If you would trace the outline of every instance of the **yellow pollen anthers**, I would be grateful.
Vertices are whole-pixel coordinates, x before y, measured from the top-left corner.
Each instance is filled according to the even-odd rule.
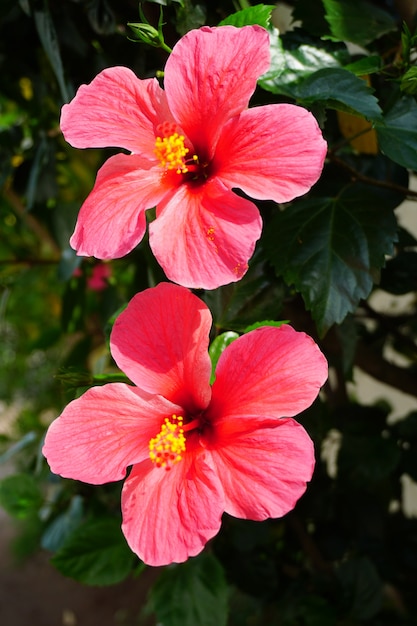
[[[189,149],[184,146],[185,137],[175,132],[173,134],[163,137],[156,137],[155,146],[155,153],[161,164],[161,166],[169,170],[175,170],[177,174],[184,174],[189,171],[185,161],[185,158],[189,151]]]
[[[186,439],[184,435],[183,422],[183,416],[172,415],[171,420],[166,417],[160,431],[156,436],[149,441],[149,454],[151,461],[155,463],[157,467],[162,468],[168,471],[172,468],[172,465],[182,460],[182,454],[186,449]]]

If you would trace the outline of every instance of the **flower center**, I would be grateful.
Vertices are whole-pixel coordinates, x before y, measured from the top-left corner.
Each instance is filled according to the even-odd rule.
[[[166,137],[156,137],[155,145],[155,149],[154,151],[161,164],[161,166],[168,170],[175,170],[177,174],[184,174],[189,171],[185,161],[185,158],[189,151],[189,149],[184,146],[185,137],[176,132]]]
[[[186,139],[184,134],[182,134],[181,129],[176,123],[166,121],[156,126],[156,135],[154,152],[160,163],[161,167],[168,171],[170,170],[174,171],[178,174],[184,174],[193,175],[198,168],[199,160],[196,154],[187,157],[190,151],[191,145]]]
[[[165,418],[160,431],[156,436],[149,441],[149,456],[151,460],[159,468],[163,468],[167,471],[171,469],[173,464],[182,460],[182,454],[186,449],[186,439],[184,435],[183,420],[182,416],[172,415],[171,419]]]

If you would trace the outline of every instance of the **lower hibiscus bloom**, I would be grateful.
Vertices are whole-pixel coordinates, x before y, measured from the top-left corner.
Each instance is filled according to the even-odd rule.
[[[223,513],[251,520],[281,517],[293,508],[311,478],[314,465],[313,443],[303,427],[291,418],[310,406],[327,378],[327,362],[312,338],[287,326],[259,328],[240,337],[227,347],[218,361],[215,382],[210,387],[211,365],[208,350],[211,315],[206,305],[184,287],[163,283],[135,296],[116,321],[111,336],[111,351],[116,362],[136,386],[115,383],[93,388],[69,404],[48,430],[43,451],[53,472],[66,477],[94,484],[120,480],[132,466],[122,492],[123,531],[130,547],[145,563],[156,566],[184,560],[199,553],[219,530]]]

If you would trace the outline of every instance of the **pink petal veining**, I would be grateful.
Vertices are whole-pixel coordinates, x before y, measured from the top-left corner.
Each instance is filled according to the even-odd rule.
[[[155,255],[159,259],[167,277],[175,282],[187,287],[213,289],[220,283],[225,284],[238,281],[247,271],[247,260],[253,253],[255,244],[261,233],[262,223],[258,209],[253,203],[224,188],[219,182],[214,180],[209,184],[193,189],[181,188],[176,195],[160,203],[157,219],[149,227],[150,245]],[[175,238],[171,235],[174,231],[178,232]]]
[[[71,245],[76,249],[80,255],[91,256],[105,260],[119,258],[130,252],[143,238],[146,228],[145,210],[171,192],[164,187],[161,178],[161,172],[159,167],[144,169],[145,162],[139,157],[119,154],[108,159],[98,172],[95,185],[80,210],[75,230],[70,240]]]
[[[127,467],[149,457],[149,441],[158,431],[165,415],[179,412],[180,408],[162,397],[139,394],[137,388],[120,383],[110,383],[101,387],[93,387],[80,397],[68,404],[59,418],[54,421],[48,430],[43,450],[53,472],[68,478],[75,477],[79,480],[93,484],[103,484],[107,482],[120,480],[125,477]]]
[[[162,283],[154,290],[148,290],[136,295],[115,322],[110,340],[112,353],[118,365],[138,387],[150,393],[161,395],[191,411],[205,409],[210,400],[211,394],[209,383],[211,368],[211,363],[207,352],[211,322],[211,315],[205,304],[191,293],[175,285]]]

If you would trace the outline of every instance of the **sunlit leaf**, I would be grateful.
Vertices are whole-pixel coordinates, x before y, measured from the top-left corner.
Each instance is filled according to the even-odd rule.
[[[266,326],[279,327],[285,324],[289,323],[289,321],[287,320],[281,321],[267,320],[263,320],[250,325],[244,329],[244,333],[247,333],[258,328],[264,327]]]
[[[213,383],[215,378],[215,370],[219,359],[222,353],[227,346],[233,341],[239,337],[238,333],[232,331],[228,331],[221,334],[216,337],[211,344],[209,348],[209,353],[211,360],[212,364],[212,368],[211,383]]]
[[[400,86],[401,90],[405,93],[412,95],[417,95],[417,67],[413,66],[408,69],[406,73],[402,76]]]
[[[270,47],[271,55],[271,61],[269,70],[259,79],[259,83],[262,88],[276,94],[281,94],[293,96],[295,92],[296,86],[309,76],[321,69],[332,67],[340,67],[340,63],[336,54],[326,50],[324,47],[314,45],[301,41],[295,42],[296,45],[286,48],[282,39],[279,35],[276,29],[271,32],[271,43]]]
[[[365,81],[345,69],[339,68],[329,68],[320,70],[311,75],[294,89],[294,97],[306,104],[316,104],[321,101],[327,107],[359,114],[369,120],[382,120],[382,112],[377,99],[373,94],[373,89],[368,86]]]
[[[380,71],[382,67],[382,58],[377,55],[370,55],[361,58],[346,65],[345,64],[343,68],[353,73],[358,76],[363,76],[375,73]]]
[[[265,28],[268,28],[270,22],[272,10],[276,9],[274,5],[269,5],[257,4],[256,6],[248,7],[230,15],[217,24],[220,26],[225,25],[232,25],[238,27],[257,24]]]

